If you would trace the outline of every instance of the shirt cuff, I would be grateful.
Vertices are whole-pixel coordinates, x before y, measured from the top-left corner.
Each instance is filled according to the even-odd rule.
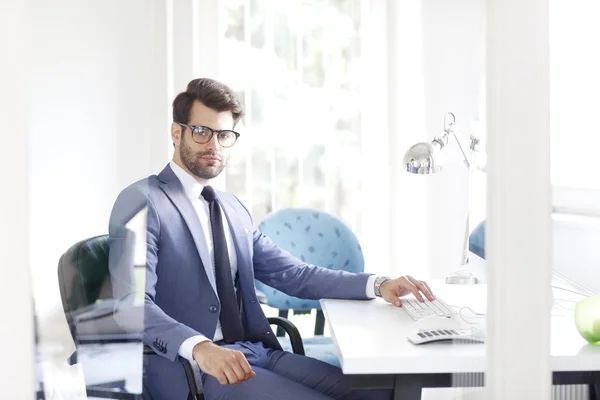
[[[181,345],[178,352],[180,356],[190,361],[194,361],[193,354],[193,349],[196,344],[206,341],[211,341],[206,336],[202,335],[197,335],[189,338],[184,341]]]
[[[376,275],[370,275],[367,281],[366,288],[366,297],[372,299],[376,298],[374,286],[375,281],[377,277]]]

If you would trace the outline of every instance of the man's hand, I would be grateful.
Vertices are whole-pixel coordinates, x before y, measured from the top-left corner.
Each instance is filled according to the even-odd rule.
[[[251,368],[243,353],[239,351],[220,347],[209,341],[205,341],[195,345],[192,353],[194,358],[202,371],[216,378],[222,385],[229,384],[235,384],[243,382],[256,376],[256,374]]]
[[[398,307],[402,306],[399,297],[407,295],[411,293],[420,301],[424,301],[423,295],[430,301],[435,299],[430,288],[429,287],[426,282],[418,280],[408,275],[395,279],[391,279],[384,282],[379,289],[381,296],[388,302]]]

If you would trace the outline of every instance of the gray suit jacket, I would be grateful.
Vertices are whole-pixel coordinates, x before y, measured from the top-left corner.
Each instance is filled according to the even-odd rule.
[[[143,208],[147,207],[147,246],[145,285],[145,312],[142,341],[164,357],[151,356],[145,359],[144,398],[163,399],[185,399],[188,391],[183,370],[176,362],[180,345],[188,338],[200,333],[210,338],[214,336],[220,309],[219,299],[210,284],[203,265],[209,262],[209,255],[200,221],[179,180],[168,165],[158,176],[154,175],[133,184],[122,191],[116,200],[110,219],[110,243],[109,266],[116,296],[124,300],[131,289],[133,242],[123,226]],[[304,263],[278,247],[255,227],[248,211],[235,195],[219,192],[218,200],[224,212],[235,243],[243,313],[242,317],[244,329],[248,340],[262,342],[268,347],[281,349],[257,300],[254,284],[255,278],[290,295],[308,299],[333,298],[366,299],[365,291],[368,274],[353,274],[342,271],[333,271]]]

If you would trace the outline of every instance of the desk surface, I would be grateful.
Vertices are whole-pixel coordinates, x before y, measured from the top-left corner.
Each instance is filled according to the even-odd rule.
[[[486,369],[485,344],[471,344],[444,342],[432,343],[416,346],[407,341],[407,335],[416,331],[416,325],[404,310],[391,306],[381,299],[362,301],[323,299],[321,303],[333,338],[336,344],[343,371],[347,374],[385,374],[482,372]],[[562,316],[552,312],[551,363],[553,371],[600,371],[600,346],[592,346],[579,336],[574,324],[572,312],[563,310]],[[439,283],[432,286],[435,294],[451,305],[473,307],[476,312],[481,312],[485,309],[486,285],[447,285]],[[485,318],[468,319],[485,326]]]

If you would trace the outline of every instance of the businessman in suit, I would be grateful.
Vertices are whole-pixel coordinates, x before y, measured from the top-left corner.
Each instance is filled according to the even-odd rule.
[[[209,182],[225,169],[232,147],[240,135],[233,130],[244,113],[241,104],[232,90],[222,83],[209,79],[195,79],[174,99],[171,135],[175,149],[173,160],[158,174],[134,183],[122,191],[115,202],[110,220],[110,270],[114,277],[122,276],[132,249],[122,227],[143,208],[147,210],[144,342],[163,357],[147,357],[145,368],[144,397],[151,399],[185,399],[188,393],[184,375],[175,361],[181,356],[199,365],[205,399],[285,399],[295,400],[340,399],[390,399],[389,391],[354,391],[340,369],[317,360],[283,351],[263,313],[255,293],[254,282],[255,278],[290,295],[308,299],[332,298],[365,300],[379,296],[399,307],[399,297],[412,293],[419,299],[434,299],[426,283],[408,276],[395,279],[326,269],[304,263],[280,248],[255,228],[249,212],[235,195],[214,191]]]

